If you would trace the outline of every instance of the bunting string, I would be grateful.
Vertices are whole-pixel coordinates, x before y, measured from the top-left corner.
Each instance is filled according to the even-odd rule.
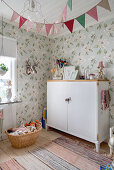
[[[39,33],[42,29],[45,24],[46,35],[48,36],[50,32],[53,34],[54,34],[54,32],[58,33],[63,26],[63,29],[65,24],[66,26],[72,34],[73,30],[74,20],[78,21],[81,25],[81,26],[85,28],[85,14],[89,15],[91,17],[97,21],[98,21],[97,6],[99,6],[107,10],[111,11],[111,10],[108,0],[101,0],[98,4],[88,11],[80,16],[77,17],[70,20],[68,20],[66,19],[67,15],[67,8],[68,6],[71,12],[72,10],[72,0],[68,0],[62,13],[59,17],[57,21],[53,23],[48,23],[44,18],[44,23],[30,21],[29,19],[25,18],[14,10],[9,4],[4,1],[6,0],[2,0],[2,2],[10,8],[13,12],[12,16],[10,21],[13,22],[19,17],[20,17],[19,20],[19,30],[26,21],[27,23],[26,30],[29,31],[30,31],[35,24],[36,24],[36,33]]]

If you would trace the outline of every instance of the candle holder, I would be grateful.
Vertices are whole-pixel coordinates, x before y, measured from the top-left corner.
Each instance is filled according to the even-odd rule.
[[[103,62],[102,60],[100,63],[99,61],[98,70],[99,68],[98,79],[104,79],[104,75],[103,71],[104,67]]]

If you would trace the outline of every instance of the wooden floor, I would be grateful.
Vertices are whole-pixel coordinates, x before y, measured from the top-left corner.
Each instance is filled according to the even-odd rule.
[[[54,130],[55,129],[52,129],[48,131],[47,131],[43,129],[41,130],[43,131],[41,131],[36,143],[33,145],[32,146],[20,149],[17,149],[13,148],[9,142],[9,140],[7,139],[3,141],[0,141],[0,163],[4,162],[11,159],[12,158],[18,157],[19,156],[28,154],[28,151],[32,150],[40,146],[44,146],[42,145],[50,143],[53,140],[61,136],[62,135],[66,135],[68,134],[63,134],[62,132]],[[42,170],[40,169],[44,170],[50,170],[50,169],[47,165],[43,164],[39,159],[38,161],[38,165],[40,165],[40,167],[43,167],[39,169]],[[104,144],[101,144],[101,149],[107,151],[105,152],[109,153],[109,148],[107,144],[106,143],[102,143]],[[83,140],[81,139],[77,138],[79,139],[77,140]],[[95,145],[93,144],[91,143],[91,145]],[[88,141],[83,141],[86,142]]]
[[[32,146],[20,149],[16,149],[12,147],[8,140],[9,139],[3,140],[5,141],[0,141],[0,163],[4,162],[11,159],[11,158],[15,158],[14,157],[22,155],[27,154],[28,151],[32,150],[37,147],[39,146],[43,146],[42,145],[50,143],[51,141],[61,136],[62,135],[58,133],[53,131],[47,131],[43,129],[41,130],[43,131],[41,131],[36,143],[33,145]],[[49,169],[48,167],[46,168],[46,167],[43,169]]]

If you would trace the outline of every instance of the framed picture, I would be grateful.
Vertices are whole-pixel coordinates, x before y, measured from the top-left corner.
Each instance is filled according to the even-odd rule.
[[[78,72],[78,70],[75,70],[75,66],[66,66],[68,67],[64,67],[63,80],[75,80],[77,76]]]

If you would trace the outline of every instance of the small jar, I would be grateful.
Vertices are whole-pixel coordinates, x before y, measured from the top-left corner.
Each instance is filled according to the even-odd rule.
[[[89,74],[89,76],[90,80],[95,79],[95,74]]]

